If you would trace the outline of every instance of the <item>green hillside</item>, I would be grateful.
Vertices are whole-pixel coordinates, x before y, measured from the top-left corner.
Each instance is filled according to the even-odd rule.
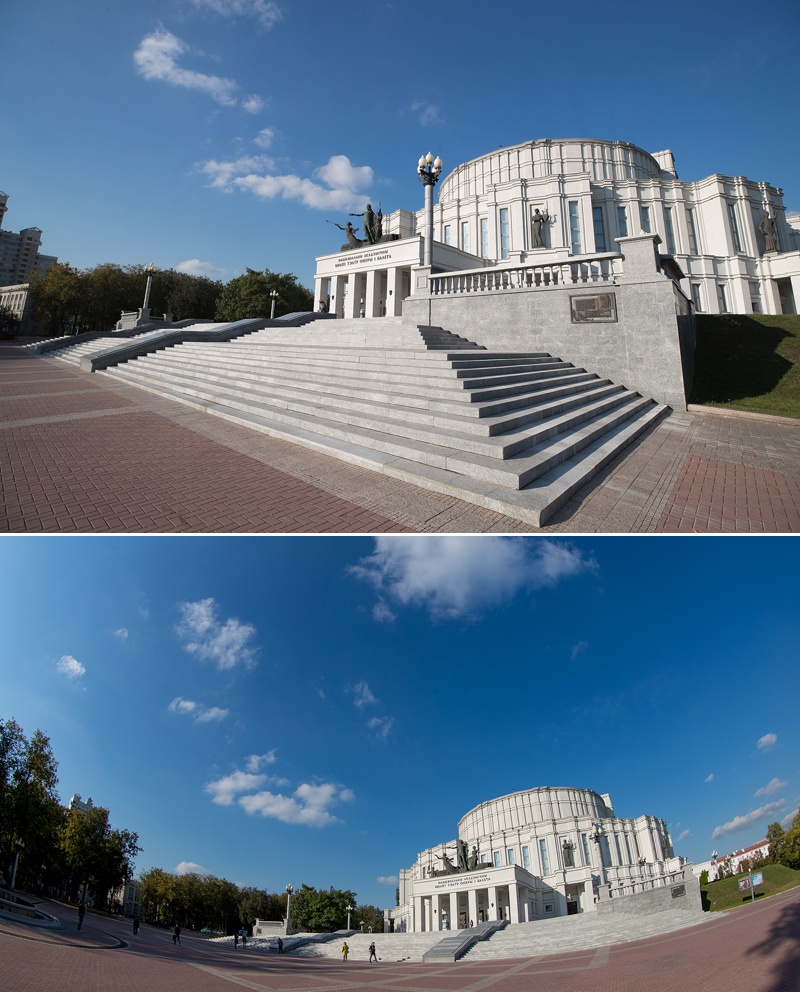
[[[800,315],[709,315],[699,314],[697,318],[697,345],[693,386],[689,398],[690,403],[723,407],[766,414],[800,418]]]
[[[702,888],[703,908],[712,912],[730,909],[751,901],[751,892],[739,892],[738,884],[740,879],[747,877],[745,873],[707,884]],[[794,870],[779,864],[772,864],[756,870],[763,872],[764,884],[755,888],[756,901],[800,885],[800,871]]]

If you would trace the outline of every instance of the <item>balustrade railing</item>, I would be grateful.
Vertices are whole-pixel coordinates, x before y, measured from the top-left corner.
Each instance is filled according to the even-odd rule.
[[[613,283],[622,270],[622,256],[618,254],[606,254],[571,259],[567,261],[547,264],[537,263],[459,271],[433,275],[429,279],[430,295],[435,296],[473,294],[514,291],[545,290],[549,288],[607,283]]]

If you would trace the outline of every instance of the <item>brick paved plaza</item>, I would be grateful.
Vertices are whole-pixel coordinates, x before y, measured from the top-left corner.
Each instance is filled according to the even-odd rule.
[[[535,529],[500,514],[375,473],[206,414],[140,389],[81,371],[61,361],[25,353],[22,340],[0,345],[0,532],[260,533],[525,532]],[[541,531],[550,533],[729,532],[795,532],[800,530],[800,423],[788,420],[692,410],[672,415],[611,464],[599,478],[579,492]]]
[[[298,992],[397,990],[401,992],[567,992],[589,988],[595,992],[696,992],[796,992],[800,987],[800,890],[795,890],[709,918],[696,926],[645,940],[537,958],[534,946],[529,958],[436,964],[392,962],[387,955],[388,938],[375,935],[380,963],[303,958],[220,945],[186,933],[180,947],[173,946],[169,932],[145,926],[135,938],[130,923],[87,915],[82,932],[76,931],[77,915],[75,909],[44,903],[42,907],[64,921],[64,930],[44,930],[0,918],[0,987],[6,992],[218,992],[237,988]]]

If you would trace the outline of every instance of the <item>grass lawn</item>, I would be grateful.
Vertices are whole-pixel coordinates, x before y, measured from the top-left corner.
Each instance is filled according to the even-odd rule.
[[[748,876],[745,873],[710,883],[702,888],[703,908],[712,911],[721,911],[741,906],[752,901],[750,891],[740,892],[738,886],[739,880]],[[764,884],[755,888],[755,901],[800,885],[800,872],[776,863],[757,870],[763,872]]]
[[[723,407],[760,413],[800,418],[800,315],[701,315],[697,316],[697,340],[694,381],[689,399],[689,403]]]

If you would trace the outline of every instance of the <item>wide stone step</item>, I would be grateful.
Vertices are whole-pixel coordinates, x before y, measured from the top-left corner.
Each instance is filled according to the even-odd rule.
[[[488,429],[482,423],[490,424],[489,434],[496,434],[539,418],[541,405],[565,395],[580,395],[602,381],[587,373],[576,375],[555,374],[537,381],[533,390],[520,388],[517,396],[481,407],[470,403],[470,397],[452,381],[443,387],[425,387],[417,383],[413,392],[404,387],[402,391],[388,388],[387,384],[361,380],[344,381],[334,377],[287,376],[276,373],[240,372],[233,378],[218,371],[201,371],[182,362],[172,362],[155,354],[123,366],[131,376],[147,375],[178,387],[190,388],[194,385],[204,384],[218,392],[275,399],[300,395],[319,403],[321,397],[347,405],[372,410],[377,406],[402,409],[403,416],[409,416],[411,411],[423,411],[417,419],[425,420],[429,411],[479,419],[479,426],[467,429],[483,433]]]
[[[190,343],[138,358],[104,373],[251,428],[468,501],[539,526],[631,442],[666,413],[666,409],[618,385],[546,354],[480,353],[480,364],[470,363],[462,352],[422,359],[432,353],[420,349],[408,355],[401,349],[279,348],[235,344]]]

